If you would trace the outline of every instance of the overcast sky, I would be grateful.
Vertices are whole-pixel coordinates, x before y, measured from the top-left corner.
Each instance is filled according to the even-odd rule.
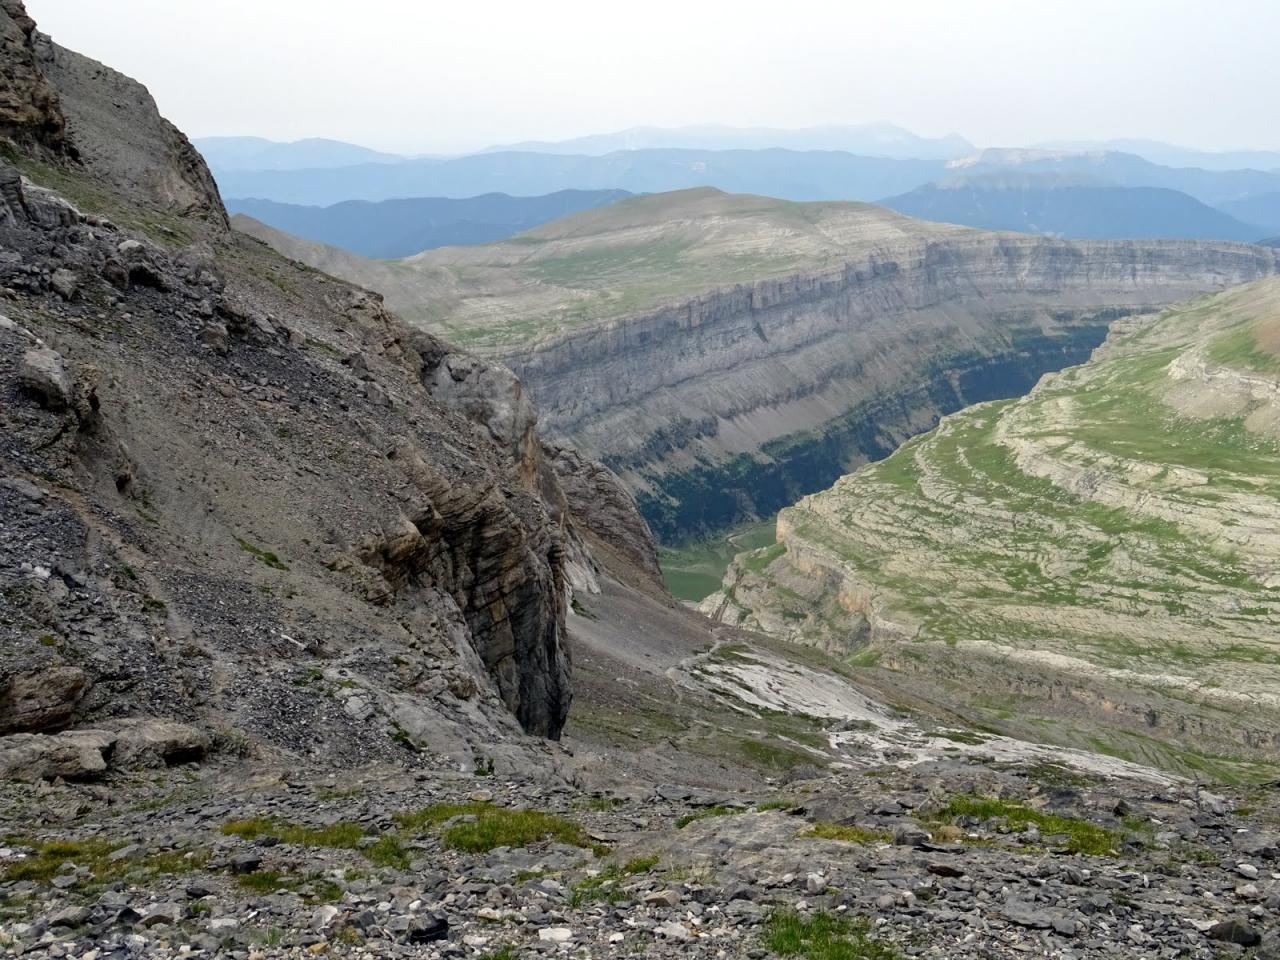
[[[166,115],[192,136],[247,133],[281,140],[320,135],[398,151],[448,152],[525,139],[557,139],[636,126],[711,123],[796,127],[886,120],[930,136],[957,131],[982,146],[1015,145],[1050,139],[1149,137],[1204,148],[1280,148],[1277,96],[1280,91],[1280,3],[1272,0],[857,0],[768,2],[704,0],[517,0],[27,0],[28,10],[54,39],[145,82]]]

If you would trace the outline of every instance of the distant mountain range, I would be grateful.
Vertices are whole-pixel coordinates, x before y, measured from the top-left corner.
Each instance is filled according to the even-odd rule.
[[[660,149],[728,150],[758,150],[776,148],[800,151],[840,151],[863,156],[902,159],[952,159],[974,153],[975,146],[956,133],[940,138],[921,137],[894,124],[875,124],[828,126],[794,129],[705,125],[676,128],[637,127],[617,132],[558,141],[531,141],[495,147],[483,152],[509,151],[600,156],[621,151]]]
[[[292,233],[370,256],[394,257],[441,245],[489,242],[568,213],[630,193],[655,193],[701,187],[793,200],[856,200],[880,202],[907,213],[980,227],[1046,233],[1069,237],[1195,237],[1249,240],[1280,234],[1280,153],[1263,151],[1203,152],[1147,140],[1064,142],[1029,148],[976,149],[961,137],[926,138],[888,124],[786,130],[705,126],[671,129],[645,127],[557,142],[532,142],[455,157],[406,157],[330,140],[303,140],[290,143],[235,137],[199,139],[230,208]],[[374,209],[367,205],[410,198],[421,203]]]
[[[406,158],[395,154],[383,153],[360,146],[335,140],[313,138],[284,143],[256,137],[210,137],[196,139],[194,143],[214,171],[275,169],[280,170],[293,170],[313,168],[328,168],[366,163],[400,163]]]
[[[1208,151],[1182,147],[1158,141],[1139,139],[1114,139],[1101,141],[1059,141],[1039,144],[1035,146],[1053,150],[1075,152],[1116,152],[1133,154],[1155,163],[1176,167],[1195,167],[1210,170],[1230,170],[1249,169],[1280,171],[1280,151],[1235,150],[1231,151]]]
[[[1270,235],[1280,234],[1280,190],[1278,192],[1254,195],[1235,200],[1228,200],[1217,205],[1224,211],[1238,217],[1245,217],[1265,227]]]
[[[411,197],[469,197],[492,192],[532,197],[565,189],[620,189],[635,193],[661,192],[703,186],[793,200],[836,199],[872,200],[900,193],[946,174],[944,161],[864,157],[837,151],[743,150],[654,150],[621,151],[602,156],[564,155],[529,152],[494,152],[447,159],[420,159],[390,165],[371,163],[327,169],[287,170],[218,170],[215,174],[224,197],[259,198],[306,205],[327,205],[351,199],[376,200]]]
[[[910,216],[980,228],[1055,235],[1075,239],[1203,238],[1253,242],[1268,232],[1266,228],[1245,223],[1186,194],[1162,187],[1122,187],[1088,177],[1003,172],[963,176],[920,187],[907,193],[881,201],[883,205]]]
[[[542,196],[519,198],[496,192],[466,199],[430,197],[371,202],[355,200],[324,207],[295,205],[256,199],[230,199],[225,202],[230,213],[241,213],[296,236],[342,248],[367,257],[383,259],[402,257],[437,247],[489,243],[573,213],[616,202],[632,194],[619,190],[584,191],[566,190]]]
[[[1280,191],[1280,173],[1246,169],[1234,170],[1212,170],[1197,168],[1175,168],[1157,164],[1136,155],[1116,152],[1075,153],[1020,148],[984,150],[970,157],[948,162],[945,167],[950,175],[997,172],[1012,170],[1028,173],[1044,173],[1094,176],[1119,186],[1136,187],[1163,187],[1180,191],[1212,205]],[[1253,220],[1237,212],[1235,217]]]

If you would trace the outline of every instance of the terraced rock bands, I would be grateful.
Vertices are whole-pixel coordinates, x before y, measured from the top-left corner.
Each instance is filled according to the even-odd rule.
[[[704,606],[722,618],[854,657],[887,686],[953,706],[972,719],[1052,742],[1081,744],[1182,770],[1244,775],[1274,768],[1280,707],[1280,378],[1280,281],[1267,280],[1165,312],[1121,321],[1090,362],[1046,378],[1024,399],[985,404],[947,418],[935,430],[780,514],[777,546],[738,557],[722,591]]]

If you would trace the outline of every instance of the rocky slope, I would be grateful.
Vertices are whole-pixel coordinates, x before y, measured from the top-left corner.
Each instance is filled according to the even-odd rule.
[[[218,750],[346,763],[423,751],[461,767],[556,766],[556,756],[519,732],[558,738],[571,701],[566,612],[572,593],[599,589],[588,537],[606,545],[622,531],[642,562],[648,531],[610,472],[560,448],[544,450],[530,400],[509,371],[405,327],[371,294],[289,263],[243,235],[232,234],[209,173],[186,139],[158,115],[145,88],[34,33],[18,5],[6,4],[6,35],[19,31],[31,56],[4,77],[4,102],[43,104],[51,117],[29,123],[9,141],[16,168],[0,164],[0,376],[1,491],[0,769],[6,777],[99,776],[109,765],[171,761]]]
[[[1046,378],[1024,399],[978,406],[944,420],[936,430],[780,514],[777,546],[738,558],[721,595],[707,602],[722,617],[854,657],[892,686],[953,706],[975,721],[1054,742],[1083,744],[1190,772],[1245,776],[1273,771],[1280,752],[1280,645],[1276,644],[1280,451],[1279,280],[1267,280],[1146,317],[1123,321],[1089,363]]]
[[[406,318],[501,359],[515,371],[540,406],[544,429],[608,463],[634,492],[651,527],[663,539],[674,539],[772,512],[894,446],[965,404],[1023,393],[1045,372],[1084,360],[1116,316],[1276,272],[1276,251],[1229,243],[1174,241],[1067,241],[978,231],[908,219],[881,208],[846,203],[800,204],[701,190],[638,198],[547,225],[498,245],[434,251],[400,262],[373,263],[239,222],[288,255],[380,290]]]

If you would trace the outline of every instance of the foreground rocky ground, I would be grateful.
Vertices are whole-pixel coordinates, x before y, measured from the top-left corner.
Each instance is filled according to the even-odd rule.
[[[440,770],[381,767],[318,777],[271,769],[176,767],[93,785],[48,784],[4,786],[0,884],[0,945],[16,956],[398,956],[507,958],[539,956],[858,957],[1280,957],[1280,808],[1274,786],[1214,795],[1192,785],[1093,779],[1050,764],[1005,768],[977,761],[939,760],[904,769],[883,765],[727,795],[660,784],[594,797],[564,783],[507,780]]]

